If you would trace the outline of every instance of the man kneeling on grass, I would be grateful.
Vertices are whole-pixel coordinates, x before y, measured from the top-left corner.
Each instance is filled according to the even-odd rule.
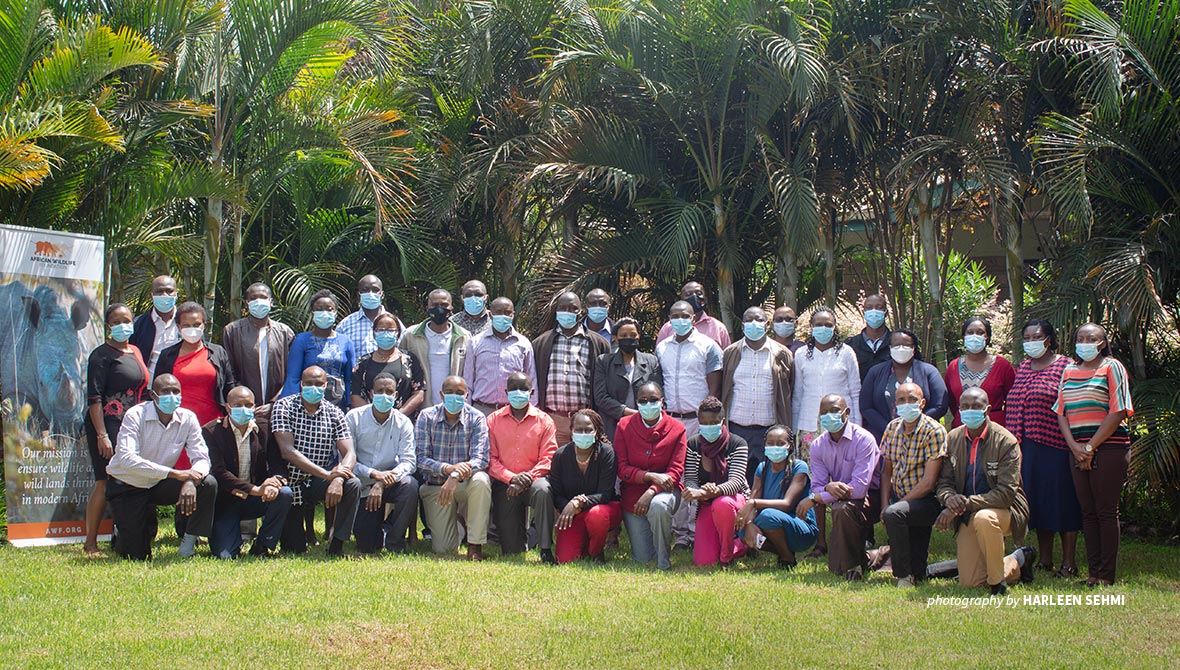
[[[157,530],[156,505],[175,505],[177,513],[188,515],[187,532],[182,539],[179,552],[182,557],[194,556],[198,536],[209,536],[211,528],[218,487],[215,478],[210,475],[210,460],[196,415],[191,411],[180,407],[181,389],[179,380],[171,374],[160,374],[153,381],[151,395],[154,400],[137,405],[126,412],[120,430],[114,454],[106,469],[110,478],[107,490],[117,536],[114,549],[121,556],[141,560],[150,559]],[[173,469],[182,451],[188,454],[190,468],[182,470]]]
[[[964,390],[959,402],[960,414],[963,424],[949,433],[947,439],[947,455],[940,472],[936,497],[945,508],[935,522],[938,529],[957,531],[957,562],[959,584],[966,587],[989,586],[993,595],[1004,595],[1009,584],[1032,581],[1036,550],[1029,546],[1021,547],[1009,556],[1004,556],[1005,536],[1011,535],[1017,540],[1022,539],[1027,529],[1028,505],[1021,483],[1021,453],[1016,438],[1004,428],[987,418],[991,409],[986,392],[976,386]]]

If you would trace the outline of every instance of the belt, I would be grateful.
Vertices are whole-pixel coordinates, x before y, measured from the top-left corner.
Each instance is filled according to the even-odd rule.
[[[479,400],[475,400],[472,404],[479,405],[488,407],[492,407],[498,409],[502,408],[508,404],[506,403],[499,403],[487,402]]]
[[[679,419],[697,419],[697,414],[695,411],[691,412],[673,412],[669,411],[668,414],[673,417]]]
[[[564,411],[559,411],[548,409],[544,410],[550,414],[560,416],[567,418],[572,417],[576,413],[582,410]]]

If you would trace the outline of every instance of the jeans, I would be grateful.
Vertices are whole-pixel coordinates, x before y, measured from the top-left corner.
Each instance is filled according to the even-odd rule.
[[[307,538],[303,528],[304,510],[309,507],[313,509],[318,502],[323,501],[330,482],[322,479],[312,478],[302,491],[302,504],[291,508],[287,516],[281,538],[283,552],[305,553],[307,549]],[[335,518],[331,537],[344,543],[350,537],[357,513],[361,485],[359,480],[354,477],[343,481],[343,491],[341,499],[335,507]]]
[[[933,493],[920,499],[894,502],[886,508],[883,519],[890,541],[892,569],[895,577],[900,579],[912,576],[915,580],[925,578],[932,527],[942,508]]]
[[[731,421],[728,426],[730,432],[744,439],[748,446],[748,457],[746,471],[747,484],[752,488],[753,484],[754,474],[757,468],[765,459],[765,436],[770,426],[748,426],[735,423]]]
[[[269,550],[276,549],[283,526],[293,500],[293,491],[285,486],[280,488],[278,496],[272,502],[264,502],[261,497],[253,496],[243,499],[233,497],[225,501],[215,512],[212,530],[209,540],[211,552],[214,556],[227,559],[237,557],[242,543],[241,520],[262,518],[261,528],[256,541]]]
[[[1128,448],[1100,448],[1093,456],[1094,468],[1085,472],[1073,464],[1071,471],[1081,509],[1089,578],[1115,582],[1120,541],[1119,509],[1120,495],[1128,474]]]
[[[664,570],[671,569],[670,554],[672,539],[672,517],[680,502],[680,493],[661,492],[653,497],[646,515],[638,515],[631,512],[624,512],[624,521],[630,541],[632,558],[637,562],[646,563],[656,558],[658,568]]]
[[[361,497],[353,530],[359,552],[366,553],[374,553],[383,547],[389,551],[403,554],[406,550],[406,537],[409,526],[417,509],[419,486],[417,480],[410,476],[403,476],[391,486],[384,489],[382,495],[382,502],[377,511],[370,511],[366,508],[367,494]],[[394,508],[387,514],[385,509],[390,503]]]

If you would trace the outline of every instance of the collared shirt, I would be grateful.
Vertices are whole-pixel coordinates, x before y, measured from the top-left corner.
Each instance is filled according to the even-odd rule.
[[[888,333],[886,330],[886,335],[882,335],[882,337],[876,338],[870,338],[865,331],[861,331],[861,336],[865,341],[873,352],[876,353],[884,342],[885,338]]]
[[[517,473],[527,472],[534,481],[548,474],[557,448],[554,421],[545,413],[530,403],[523,419],[518,420],[512,412],[512,407],[504,407],[487,416],[487,426],[490,449],[489,476],[507,485]]]
[[[210,457],[196,416],[192,411],[182,408],[176,410],[166,426],[161,422],[153,402],[148,400],[127,410],[120,428],[114,454],[107,467],[108,475],[137,488],[150,488],[167,477],[183,451],[190,460],[189,468],[208,476],[211,469]]]
[[[760,349],[752,349],[747,338],[741,340],[740,357],[733,376],[733,393],[729,409],[729,420],[743,426],[770,426],[776,422],[774,385],[772,375],[772,354],[765,342]]]
[[[488,405],[501,405],[507,402],[506,387],[507,378],[513,373],[522,372],[528,375],[532,387],[536,388],[537,383],[533,348],[530,341],[513,328],[503,340],[491,328],[470,340],[464,362],[463,377],[468,383],[472,401]]]
[[[588,317],[584,319],[583,324],[587,331],[596,333],[603,337],[609,343],[613,343],[613,334],[611,328],[611,320],[608,318],[604,320],[600,329],[595,329]]]
[[[864,499],[869,491],[880,487],[880,475],[877,465],[881,453],[875,438],[869,431],[856,424],[847,423],[840,438],[835,444],[831,438],[832,434],[825,431],[810,444],[811,482],[811,493],[819,495],[825,504],[832,504],[837,499],[823,489],[831,482],[841,482],[853,487],[849,499]]]
[[[319,404],[314,414],[308,414],[299,394],[282,398],[274,403],[270,419],[272,433],[287,432],[293,435],[295,449],[318,467],[330,469],[339,452],[336,445],[338,440],[352,438],[342,409],[324,400]],[[312,476],[292,464],[288,464],[288,479],[294,494],[294,505],[302,504],[302,491],[310,482]]]
[[[363,309],[359,309],[341,320],[336,328],[338,334],[346,336],[352,342],[357,360],[377,349],[373,329],[373,320],[368,317]],[[383,305],[378,312],[378,316],[386,312]]]
[[[965,431],[965,437],[970,440],[967,465],[968,471],[964,495],[969,496],[985,494],[991,490],[986,475],[986,467],[980,469],[977,454],[980,442],[987,438],[990,428],[991,421],[985,421],[983,430],[978,437],[972,438]]]
[[[912,434],[906,432],[904,421],[900,417],[892,420],[887,426],[881,442],[881,450],[884,456],[890,460],[893,466],[891,482],[893,493],[898,499],[904,498],[922,479],[928,461],[947,457],[947,434],[941,423],[925,414],[921,414]]]
[[[355,470],[366,490],[374,483],[370,473],[375,470],[392,470],[399,480],[414,473],[417,461],[414,439],[414,425],[410,419],[397,410],[392,410],[384,422],[378,422],[371,404],[350,410],[346,415],[346,421],[353,438],[357,462]]]
[[[572,412],[589,406],[591,397],[590,375],[592,366],[590,341],[584,328],[579,325],[572,336],[567,336],[560,328],[556,332],[549,364],[546,398],[547,409],[557,412]]]
[[[180,341],[179,327],[173,310],[173,318],[166,322],[161,318],[158,311],[153,308],[151,312],[151,317],[155,327],[155,337],[152,352],[147,366],[152,379],[155,374],[155,367],[161,352],[165,349]]]
[[[261,383],[261,397],[256,401],[264,404],[269,397],[268,380],[268,337],[270,332],[271,326],[269,318],[266,325],[259,329],[258,340],[258,364]]]
[[[721,349],[728,347],[731,343],[730,335],[723,322],[710,316],[703,311],[694,316],[694,327],[703,334],[716,342]],[[669,322],[665,322],[658,333],[657,344],[674,336],[675,334]]]
[[[470,315],[462,309],[457,313],[451,316],[451,322],[465,330],[473,337],[486,331],[490,332],[491,318],[490,312],[486,309],[480,316],[474,317]]]
[[[252,419],[243,432],[236,423],[230,422],[232,431],[236,442],[239,466],[236,475],[241,479],[245,481],[249,481],[252,462],[250,444],[250,436],[258,431],[258,427],[255,421]]]
[[[443,465],[468,462],[474,470],[485,470],[489,462],[489,449],[485,416],[469,404],[465,404],[454,426],[447,422],[444,406],[440,403],[421,411],[415,424],[415,443],[418,469],[428,475],[443,475]]]
[[[666,407],[669,412],[685,413],[697,411],[701,401],[709,395],[706,374],[722,370],[722,351],[717,342],[694,328],[683,341],[678,341],[675,337],[661,341],[657,344],[655,353],[659,360],[664,379]]]
[[[852,347],[840,344],[822,351],[816,347],[810,350],[806,347],[800,348],[794,358],[794,381],[792,399],[792,415],[796,430],[814,432],[818,430],[818,417],[820,401],[826,395],[835,393],[843,397],[850,408],[849,422],[857,424],[863,423],[859,402],[861,385],[858,361]]]
[[[428,323],[423,329],[428,348],[428,359],[427,364],[430,370],[430,381],[426,403],[436,403],[441,400],[441,391],[444,381],[450,374],[451,341],[455,330],[448,321],[446,330],[442,333],[435,332]]]

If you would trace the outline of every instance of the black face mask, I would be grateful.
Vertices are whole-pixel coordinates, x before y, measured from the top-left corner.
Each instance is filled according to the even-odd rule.
[[[437,325],[442,325],[449,319],[450,311],[448,308],[440,306],[435,306],[427,310],[427,314],[432,322]]]
[[[694,294],[685,299],[690,304],[694,310],[694,312],[699,314],[705,310],[705,301],[703,297]]]
[[[617,341],[619,349],[624,352],[629,354],[633,353],[638,349],[639,343],[639,338],[619,338]]]

